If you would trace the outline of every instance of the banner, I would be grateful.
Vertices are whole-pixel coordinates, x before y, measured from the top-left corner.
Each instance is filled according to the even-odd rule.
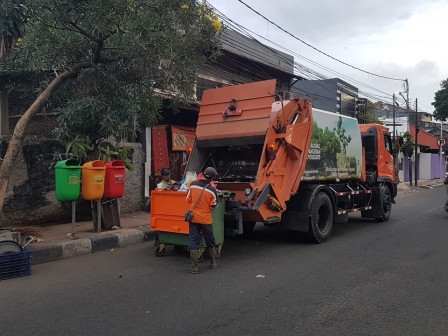
[[[154,164],[154,171],[156,175],[160,175],[161,169],[165,167],[169,168],[168,147],[166,129],[167,126],[163,125],[157,126],[152,126],[152,141]]]
[[[195,138],[195,134],[196,128],[191,127],[175,126],[171,126],[172,138],[172,150],[175,151],[187,151],[188,146],[192,146],[194,144]]]

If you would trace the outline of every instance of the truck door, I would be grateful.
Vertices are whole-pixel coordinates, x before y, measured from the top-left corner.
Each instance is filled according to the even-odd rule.
[[[390,134],[383,131],[383,137],[379,136],[378,139],[379,143],[378,150],[378,176],[385,177],[389,177],[393,181],[395,181],[395,166],[393,152],[392,142]]]

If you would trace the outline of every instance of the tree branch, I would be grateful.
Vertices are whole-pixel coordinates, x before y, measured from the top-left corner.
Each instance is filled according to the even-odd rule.
[[[75,27],[78,32],[83,35],[95,42],[98,43],[102,40],[96,38],[92,35],[90,34],[82,28],[76,23],[72,21],[67,22],[74,27]]]
[[[30,107],[19,120],[16,125],[6,153],[0,166],[0,213],[2,212],[10,177],[14,168],[14,163],[22,146],[26,128],[35,115],[49,99],[56,89],[65,83],[68,79],[76,77],[81,70],[94,66],[91,61],[84,61],[73,66],[67,69],[60,75],[52,80],[52,81],[33,103]]]
[[[77,30],[67,27],[60,27],[49,24],[41,20],[40,22],[44,25],[50,28],[52,28],[58,30],[66,30],[74,32],[78,32]]]

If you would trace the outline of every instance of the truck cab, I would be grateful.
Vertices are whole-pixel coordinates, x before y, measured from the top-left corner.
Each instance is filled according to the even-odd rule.
[[[398,181],[395,166],[395,162],[391,136],[387,127],[376,124],[361,124],[360,127],[362,143],[365,153],[366,182],[370,185],[374,185],[376,183],[385,183],[389,188],[393,199],[397,194],[397,188],[396,186]]]

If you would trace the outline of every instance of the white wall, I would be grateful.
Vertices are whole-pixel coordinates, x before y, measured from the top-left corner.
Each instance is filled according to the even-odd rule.
[[[419,179],[431,179],[431,153],[420,153],[420,158],[419,162],[420,174]]]

